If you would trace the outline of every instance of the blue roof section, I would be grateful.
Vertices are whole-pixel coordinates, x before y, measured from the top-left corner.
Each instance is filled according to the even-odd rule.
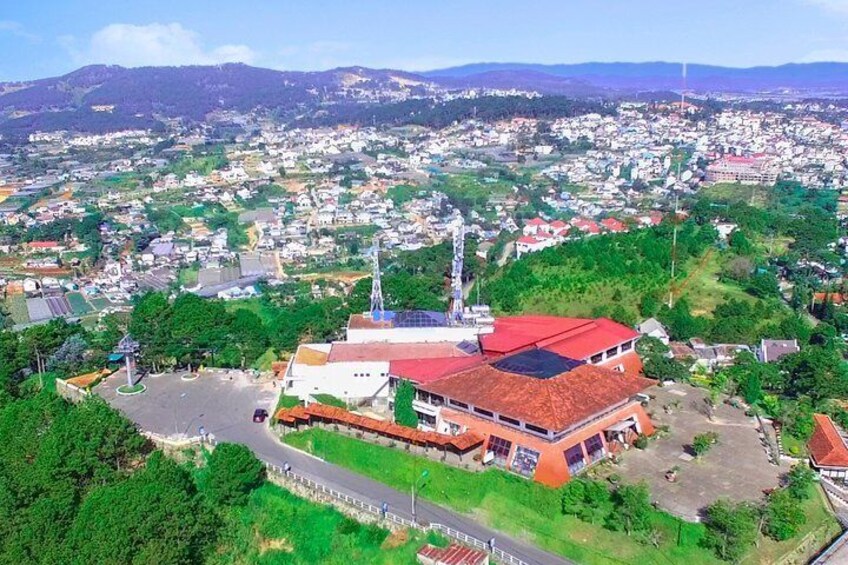
[[[447,319],[445,313],[432,311],[416,310],[410,311],[396,312],[394,318],[394,327],[400,328],[447,327]]]
[[[386,310],[382,311],[377,310],[373,312],[371,317],[373,321],[392,321],[395,317],[395,312]]]
[[[543,349],[531,349],[501,359],[491,364],[493,367],[501,371],[541,379],[548,379],[571,370],[585,362],[565,357]]]

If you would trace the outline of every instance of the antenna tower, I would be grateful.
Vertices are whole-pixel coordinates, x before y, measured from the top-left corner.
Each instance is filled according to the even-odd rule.
[[[373,320],[376,316],[381,318],[384,311],[384,303],[381,285],[381,276],[379,262],[379,240],[376,236],[373,241],[372,254],[372,286],[370,304],[370,313]]]
[[[452,290],[451,295],[452,300],[450,314],[450,318],[453,323],[458,323],[462,321],[463,315],[463,285],[462,281],[464,246],[464,222],[460,216],[458,224],[453,235],[453,251],[451,285]]]

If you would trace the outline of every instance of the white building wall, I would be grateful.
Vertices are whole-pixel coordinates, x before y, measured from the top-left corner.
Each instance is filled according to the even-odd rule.
[[[286,374],[286,394],[305,400],[312,394],[329,394],[346,401],[355,401],[369,399],[387,400],[389,391],[388,380],[389,362],[350,362],[328,363],[321,365],[305,365],[292,362]]]

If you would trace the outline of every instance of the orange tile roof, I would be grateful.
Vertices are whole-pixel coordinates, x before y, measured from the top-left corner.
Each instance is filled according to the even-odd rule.
[[[629,398],[639,392],[655,384],[653,380],[592,365],[581,365],[569,371],[547,379],[531,377],[499,370],[489,363],[419,386],[420,389],[556,431],[563,430]]]
[[[394,361],[404,359],[424,359],[454,357],[467,357],[466,353],[456,347],[454,343],[443,342],[423,343],[353,343],[339,342],[333,344],[329,356],[329,362],[341,362]]]
[[[823,414],[814,414],[815,429],[807,445],[812,459],[816,465],[831,467],[848,467],[848,448],[830,417]]]
[[[399,425],[392,422],[379,420],[350,412],[342,408],[315,403],[305,407],[298,406],[290,409],[282,408],[275,415],[275,419],[282,423],[293,425],[298,419],[309,423],[314,418],[324,419],[399,439],[411,443],[439,447],[453,446],[461,451],[465,451],[483,443],[484,438],[471,432],[466,432],[456,436],[446,435],[433,432],[427,432]]]

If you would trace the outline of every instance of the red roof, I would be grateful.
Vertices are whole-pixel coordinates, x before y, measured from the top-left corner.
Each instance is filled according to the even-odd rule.
[[[421,548],[418,552],[418,556],[432,560],[438,565],[481,565],[487,562],[487,553],[481,550],[474,549],[454,543],[452,543],[447,547],[441,548],[428,544]]]
[[[600,232],[600,229],[597,223],[592,220],[583,218],[577,218],[571,221],[572,225],[582,231],[591,233],[596,234]]]
[[[547,349],[573,359],[585,359],[596,353],[603,351],[625,341],[638,337],[638,332],[606,318],[592,319],[558,317],[553,316],[517,316],[497,318],[494,325],[495,331],[491,334],[484,335],[480,338],[484,353],[505,354],[519,351],[533,346]]]
[[[59,243],[55,241],[33,241],[26,244],[32,248],[49,248],[58,247]]]
[[[332,345],[328,359],[331,363],[335,362],[392,361],[403,359],[426,359],[452,357],[467,357],[466,353],[456,347],[454,343],[441,342],[427,343],[357,343],[339,342]]]
[[[814,414],[815,429],[807,445],[812,459],[817,466],[836,467],[848,467],[848,449],[839,432],[829,416],[822,414]]]
[[[561,229],[567,227],[567,224],[561,220],[556,220],[550,223],[550,227],[556,229]]]
[[[539,243],[540,241],[536,238],[532,236],[521,236],[517,241],[518,243],[522,243],[530,245],[533,245]]]
[[[525,222],[525,225],[530,226],[538,226],[547,225],[547,222],[546,222],[540,218],[537,217],[532,219]]]
[[[424,384],[432,382],[446,376],[482,363],[487,359],[482,354],[465,357],[454,357],[430,359],[410,359],[391,361],[389,371],[390,375],[410,380],[419,384]]]
[[[502,371],[490,364],[485,364],[419,387],[423,390],[555,431],[564,430],[614,406],[655,384],[653,380],[592,365],[584,364],[550,378],[540,378]]]
[[[614,218],[606,218],[600,222],[604,227],[613,232],[619,232],[626,231],[626,227],[624,223]]]

